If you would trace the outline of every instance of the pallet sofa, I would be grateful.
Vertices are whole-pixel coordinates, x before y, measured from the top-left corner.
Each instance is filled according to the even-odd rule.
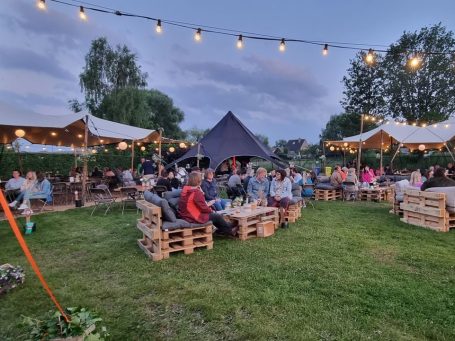
[[[437,187],[422,191],[409,189],[405,189],[403,201],[400,206],[403,212],[403,218],[400,220],[406,223],[431,229],[441,232],[449,232],[450,228],[455,228],[455,187]]]

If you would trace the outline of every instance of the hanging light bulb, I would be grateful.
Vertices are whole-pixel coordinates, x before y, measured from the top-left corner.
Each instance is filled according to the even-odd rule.
[[[284,52],[286,49],[285,39],[283,38],[282,38],[279,46],[279,50],[280,52]]]
[[[426,148],[427,147],[423,144],[420,144],[418,147],[418,148],[420,151],[424,151]]]
[[[199,28],[198,28],[194,36],[195,41],[200,42],[202,38],[201,34],[202,32],[203,31]]]
[[[179,145],[179,147],[183,149],[184,148],[186,148],[186,144],[183,142],[182,141]]]
[[[408,64],[410,68],[414,70],[418,69],[421,65],[422,60],[418,55],[414,55],[413,57],[408,60]]]
[[[162,28],[161,21],[162,20],[158,19],[157,24],[155,29],[156,31],[156,33],[162,33]]]
[[[118,144],[118,148],[121,150],[126,150],[128,148],[128,144],[125,142],[123,141]]]
[[[87,15],[86,17],[85,11],[83,6],[80,6],[80,9],[79,16],[81,20],[86,21],[87,19]]]
[[[369,49],[369,50],[365,58],[365,62],[370,65],[372,65],[374,63],[375,57],[373,49]]]
[[[449,124],[445,124],[445,126],[443,127],[448,128],[449,126]]]
[[[26,132],[22,129],[18,129],[15,131],[15,135],[19,138],[21,138],[25,136]]]
[[[41,10],[46,10],[47,8],[45,1],[46,0],[41,0],[37,1],[37,7]]]
[[[335,149],[334,145],[333,147],[332,145],[329,149],[330,151],[334,151]]]
[[[145,151],[146,149],[145,145],[144,147],[143,145],[140,149],[142,150],[140,151]]]
[[[243,36],[241,35],[239,35],[237,42],[237,47],[238,49],[242,49],[243,47]]]
[[[402,125],[405,126],[406,126],[406,122],[402,122]]]
[[[415,122],[411,124],[414,126],[416,126],[418,124]]]
[[[175,153],[175,148],[171,146],[169,149],[169,152],[173,153],[174,151]]]
[[[326,56],[328,55],[328,44],[325,44],[322,52],[323,55]]]
[[[437,124],[433,124],[433,127],[436,128],[437,128],[438,125]]]

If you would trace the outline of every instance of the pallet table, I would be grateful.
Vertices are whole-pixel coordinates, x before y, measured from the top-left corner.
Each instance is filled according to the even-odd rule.
[[[316,200],[321,201],[328,201],[340,199],[342,198],[342,190],[340,189],[320,189],[316,188],[314,194],[315,201]]]
[[[384,201],[390,201],[391,199],[391,189],[388,187],[378,187],[373,189],[369,188],[361,188],[359,191],[359,199],[365,201],[375,201],[379,202]]]
[[[279,222],[279,212],[278,208],[272,207],[258,207],[254,208],[234,208],[219,212],[225,215],[226,218],[231,221],[237,221],[239,228],[238,236],[240,240],[245,240],[256,237],[265,237],[273,234],[274,230],[278,228]]]

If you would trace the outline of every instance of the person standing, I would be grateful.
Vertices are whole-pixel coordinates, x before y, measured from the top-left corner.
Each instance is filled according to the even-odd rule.
[[[151,160],[144,158],[141,159],[142,163],[142,167],[143,177],[147,179],[152,178],[155,172],[155,167],[154,163]]]

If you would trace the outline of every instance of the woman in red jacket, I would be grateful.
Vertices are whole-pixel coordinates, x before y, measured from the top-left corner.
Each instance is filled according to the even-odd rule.
[[[221,234],[229,234],[235,236],[238,231],[238,227],[235,227],[232,223],[226,222],[221,214],[215,213],[210,207],[215,203],[212,201],[206,203],[204,194],[200,187],[202,180],[199,172],[192,172],[189,176],[188,182],[183,188],[179,202],[179,209],[178,209],[180,217],[186,221],[193,223],[204,224],[211,220],[213,224]]]

